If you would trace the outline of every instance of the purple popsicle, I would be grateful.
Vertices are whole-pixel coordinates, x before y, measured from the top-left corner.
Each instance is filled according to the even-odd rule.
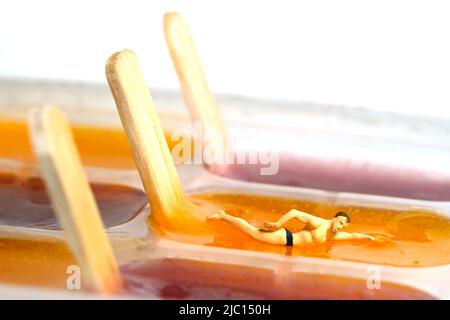
[[[450,172],[444,173],[411,165],[411,158],[407,159],[400,163],[386,163],[376,160],[339,157],[333,158],[311,154],[307,152],[301,153],[280,152],[279,157],[279,169],[274,175],[261,175],[262,164],[239,164],[235,161],[230,164],[212,164],[208,166],[210,171],[219,175],[235,179],[258,182],[296,186],[342,192],[360,193],[429,200],[445,201],[450,200]],[[223,154],[228,144],[224,127],[218,106],[206,80],[200,60],[198,56],[187,25],[178,13],[170,13],[165,15],[164,26],[166,42],[175,68],[178,76],[191,119],[195,126],[200,123],[205,131],[216,133],[216,140],[204,141],[205,146],[215,150],[216,154]],[[427,164],[426,168],[434,168]]]
[[[262,175],[260,170],[266,166],[262,164],[215,164],[208,167],[212,173],[229,178],[247,181],[294,186],[340,192],[347,192],[379,195],[438,201],[450,201],[450,174],[440,174],[434,171],[411,167],[401,167],[397,165],[391,165],[364,160],[348,159],[330,159],[298,154],[280,153],[279,158],[279,171],[273,175]]]

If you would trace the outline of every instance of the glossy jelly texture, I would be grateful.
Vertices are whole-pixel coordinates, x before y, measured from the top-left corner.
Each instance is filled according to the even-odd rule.
[[[42,179],[33,177],[29,178],[23,178],[11,173],[0,172],[0,225],[28,227],[43,229],[59,229],[58,224],[47,194]],[[147,198],[143,191],[121,185],[92,183],[91,186],[99,208],[105,227],[110,227],[122,224],[130,220],[143,210],[147,204]]]
[[[427,210],[417,209],[398,210],[338,204],[332,199],[323,201],[301,200],[258,195],[221,193],[204,193],[190,196],[189,200],[192,205],[181,208],[174,219],[169,219],[157,212],[152,213],[149,219],[149,226],[162,236],[181,242],[212,246],[258,251],[288,255],[363,262],[367,263],[407,267],[418,267],[446,265],[450,262],[450,219]],[[375,241],[366,240],[348,241],[328,241],[322,244],[288,247],[267,244],[254,239],[223,221],[207,221],[206,217],[222,208],[230,214],[243,218],[256,227],[263,227],[264,222],[275,221],[283,214],[293,208],[301,210],[323,218],[331,218],[337,211],[345,211],[351,216],[352,222],[344,231],[366,233],[376,237]],[[291,221],[285,226],[294,233],[303,227],[299,221]]]

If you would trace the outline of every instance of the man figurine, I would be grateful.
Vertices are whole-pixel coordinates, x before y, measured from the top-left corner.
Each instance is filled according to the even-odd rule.
[[[333,218],[329,220],[317,217],[307,213],[298,210],[292,209],[281,217],[277,222],[271,222],[265,223],[266,227],[273,230],[259,229],[251,225],[242,218],[232,216],[221,210],[217,213],[208,217],[208,220],[223,220],[247,234],[256,239],[270,244],[291,246],[296,245],[323,243],[328,240],[348,240],[363,239],[376,240],[371,236],[359,233],[350,233],[339,231],[349,225],[350,219],[349,215],[344,212],[338,212]],[[286,229],[281,227],[294,218],[301,222],[306,226],[301,231],[293,233]]]

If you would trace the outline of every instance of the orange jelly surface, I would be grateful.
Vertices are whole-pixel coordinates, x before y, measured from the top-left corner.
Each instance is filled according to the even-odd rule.
[[[89,127],[85,126],[73,126],[73,132],[75,141],[80,152],[83,164],[87,166],[94,166],[110,168],[122,168],[124,169],[135,168],[130,146],[122,129]],[[9,137],[0,139],[0,157],[29,162],[34,162],[34,157],[30,146],[26,122],[0,118],[0,137]],[[166,140],[171,150],[179,141],[172,140],[170,134],[166,132]]]
[[[57,288],[66,288],[66,280],[68,276],[66,272],[68,267],[77,263],[75,261],[66,245],[61,242],[52,242],[28,240],[0,239],[0,282],[4,283],[30,285],[36,285]]]
[[[0,225],[19,226],[46,229],[57,229],[59,228],[42,180],[34,177],[30,178],[21,178],[13,174],[0,172]],[[122,224],[130,220],[138,214],[147,204],[147,198],[143,191],[121,185],[103,184],[93,183],[91,186],[101,214],[104,225],[108,227]]]
[[[150,227],[163,236],[177,241],[212,246],[267,252],[288,255],[355,261],[376,264],[410,267],[438,266],[450,263],[450,219],[422,209],[399,210],[340,205],[333,202],[304,200],[245,194],[205,193],[190,196],[190,202],[196,206],[189,212],[180,210],[174,220],[167,219],[157,212],[151,214],[149,222]],[[344,231],[366,233],[376,237],[375,241],[366,240],[350,241],[328,241],[322,244],[288,247],[267,244],[254,239],[223,221],[206,221],[206,217],[222,208],[230,214],[244,219],[256,227],[263,228],[264,222],[278,220],[281,215],[294,208],[328,219],[333,217],[336,212],[345,211],[351,216],[352,222]],[[293,232],[301,230],[303,226],[299,221],[291,221],[285,227]]]

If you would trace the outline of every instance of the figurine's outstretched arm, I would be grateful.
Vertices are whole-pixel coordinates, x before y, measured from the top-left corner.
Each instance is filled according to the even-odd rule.
[[[306,225],[310,225],[311,226],[316,227],[321,219],[310,214],[294,209],[292,209],[281,217],[277,222],[271,222],[265,223],[266,228],[267,227],[274,228],[280,228],[290,220],[295,219],[293,218],[297,219]]]
[[[357,233],[338,232],[330,239],[335,240],[351,240],[364,239],[375,240],[375,238],[369,235],[358,233]]]

